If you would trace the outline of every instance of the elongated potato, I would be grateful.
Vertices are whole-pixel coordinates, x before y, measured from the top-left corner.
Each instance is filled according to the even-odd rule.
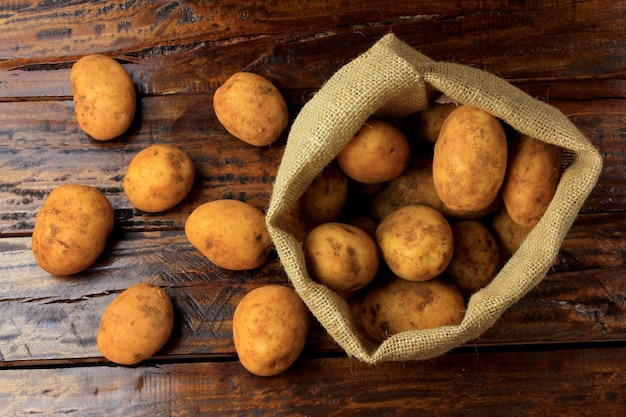
[[[468,105],[462,105],[451,112],[444,122],[434,148],[433,167],[433,181],[438,194],[444,204],[452,210],[475,211],[485,209],[495,200],[498,195],[506,173],[508,148],[505,133],[502,125],[498,119],[485,111]]]
[[[502,188],[502,196],[504,204],[512,220],[523,226],[530,227],[536,225],[545,212],[555,193],[561,173],[563,154],[563,149],[554,145],[549,144],[525,135],[520,135],[512,144],[509,159],[506,178]]]
[[[136,94],[134,84],[129,74],[121,64],[112,58],[98,54],[91,54],[81,58],[73,65],[70,74],[77,121],[79,125],[88,135],[97,140],[109,140],[117,137],[126,132],[131,125],[136,111]]]

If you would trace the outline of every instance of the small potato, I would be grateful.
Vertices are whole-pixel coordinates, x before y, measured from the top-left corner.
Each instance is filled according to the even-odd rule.
[[[405,135],[391,124],[375,119],[369,119],[337,156],[336,159],[342,169],[350,178],[363,183],[380,183],[391,180],[401,174],[407,166],[410,160],[410,144]]]
[[[195,176],[195,167],[190,157],[178,148],[171,145],[157,144],[148,147],[139,152],[133,159],[129,165],[126,172],[123,185],[125,194],[131,204],[142,211],[150,213],[162,212],[173,207],[183,200],[193,187]]]
[[[386,283],[372,287],[363,300],[361,311],[361,324],[376,341],[382,342],[389,337],[404,331],[432,329],[437,327],[459,325],[465,315],[465,301],[458,289],[448,281],[442,278],[437,278],[422,282],[409,281],[396,277],[391,277]]]
[[[545,212],[555,193],[561,173],[563,154],[563,149],[557,146],[549,144],[525,135],[520,135],[512,144],[505,181],[502,188],[502,196],[504,204],[513,221],[523,226],[530,227],[536,225]]]
[[[279,285],[268,285],[254,289],[245,295],[236,307],[233,318],[233,333],[234,345],[242,365],[251,373],[260,376],[271,376],[279,374],[289,368],[296,360],[304,348],[309,328],[310,319],[309,314],[303,302],[295,292],[287,287]]]
[[[378,248],[374,240],[363,230],[349,224],[332,222],[319,225],[311,231],[304,242],[303,249],[308,271],[312,278],[343,295],[348,295],[364,287],[372,281],[378,271],[379,263],[379,257]]]
[[[104,250],[107,240],[113,229],[114,223],[114,211],[109,201],[103,193],[94,187],[82,185],[64,184],[54,189],[48,196],[36,219],[32,237],[32,248],[35,259],[42,269],[54,275],[71,275],[84,270],[93,264]]]
[[[81,58],[73,65],[70,74],[77,121],[82,130],[94,139],[103,141],[115,138],[127,131],[134,119],[136,108],[136,93],[134,84],[130,76],[123,66],[112,58],[98,54],[91,54]]]
[[[390,270],[401,278],[412,281],[422,281],[431,279],[442,273],[447,267],[453,255],[453,236],[451,227],[446,218],[436,210],[430,207],[422,205],[413,205],[403,207],[390,214],[381,221],[376,230],[376,239],[383,258]]]
[[[459,288],[463,295],[467,297],[489,284],[497,272],[500,264],[500,256],[496,241],[486,226],[476,220],[464,220],[451,224],[454,238],[454,250],[452,258],[444,274]]]
[[[271,244],[263,213],[255,207],[238,200],[222,199],[205,203],[196,208],[187,219],[185,226],[185,233],[190,243],[212,262],[219,267],[231,270],[249,270],[261,266],[267,259],[271,251]]]
[[[278,139],[287,126],[288,122],[288,109],[284,98],[276,87],[267,79],[259,75],[247,72],[240,72],[233,75],[215,91],[213,102],[214,110],[218,120],[230,134],[241,140],[255,146],[263,146],[271,144]]]
[[[119,365],[133,365],[151,357],[163,347],[169,338],[173,329],[174,319],[173,305],[170,298],[164,290],[150,283],[140,283],[130,287],[118,295],[106,308],[101,319],[97,335],[97,343],[99,350],[106,359]]]
[[[451,210],[476,211],[481,210],[491,205],[498,195],[505,176],[507,164],[507,143],[504,128],[498,119],[485,111],[468,105],[462,105],[450,113],[442,126],[439,137],[434,147],[433,166],[433,181],[438,194],[444,204]]]
[[[431,143],[436,143],[443,123],[449,114],[459,106],[455,103],[448,103],[442,104],[435,102],[430,105],[428,109],[422,111],[412,116],[411,121],[413,126],[413,130],[422,138]]]
[[[496,240],[501,257],[501,263],[505,261],[516,252],[532,229],[532,227],[523,226],[513,221],[505,207],[503,207],[495,213],[491,217],[489,226],[493,236]]]

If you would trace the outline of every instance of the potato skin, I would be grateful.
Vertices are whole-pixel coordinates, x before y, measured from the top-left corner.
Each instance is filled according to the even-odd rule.
[[[231,270],[248,270],[261,266],[267,259],[271,251],[271,244],[263,213],[256,208],[242,201],[227,199],[221,199],[205,203],[197,207],[189,216],[185,225],[185,233],[190,243],[213,263],[220,267]]]
[[[237,138],[254,146],[266,146],[278,139],[287,126],[288,122],[288,109],[284,98],[279,91],[270,81],[259,75],[247,72],[240,72],[234,74],[214,92],[213,104],[215,113],[219,121],[227,131]]]
[[[136,95],[134,83],[128,73],[121,64],[109,57],[98,54],[91,54],[81,58],[73,65],[70,74],[77,121],[82,130],[94,139],[103,141],[115,138],[126,132],[131,125],[135,115],[136,107]]]
[[[369,119],[341,151],[336,158],[342,170],[351,178],[357,181],[368,184],[385,182],[400,175],[407,166],[410,160],[410,145],[404,133],[389,123],[374,119]]]
[[[349,224],[330,222],[318,226],[311,231],[304,242],[303,248],[308,271],[313,279],[344,295],[349,295],[364,287],[372,281],[377,273],[379,265],[379,257],[378,248],[374,240],[364,230]]]
[[[496,241],[500,252],[501,264],[503,263],[516,252],[532,229],[532,227],[523,226],[513,221],[508,212],[506,207],[502,207],[490,217],[489,226],[491,232]]]
[[[563,155],[563,149],[559,147],[525,135],[521,135],[512,142],[506,177],[502,189],[502,196],[504,204],[512,220],[523,226],[530,227],[536,225],[545,212],[555,193],[560,178]]]
[[[125,194],[129,201],[137,208],[142,211],[152,213],[161,212],[169,209],[181,202],[193,187],[195,176],[195,167],[190,157],[176,146],[163,144],[156,144],[148,147],[139,152],[133,159],[129,165],[126,172],[123,185]]]
[[[104,194],[96,188],[90,186],[71,184],[64,184],[51,191],[37,216],[32,236],[32,248],[35,259],[42,269],[54,275],[71,275],[84,270],[96,261],[105,248],[107,240],[114,227],[114,214],[112,206]]]
[[[391,271],[403,279],[414,281],[422,281],[431,279],[442,273],[448,265],[453,253],[453,235],[450,225],[445,217],[435,209],[422,205],[412,205],[400,208],[387,216],[379,224],[376,231],[376,238],[382,257]]]
[[[422,111],[412,116],[411,120],[413,123],[413,129],[420,137],[433,144],[437,141],[442,125],[447,117],[458,105],[455,103],[448,103],[442,104],[435,102],[430,105],[428,109]]]
[[[500,255],[496,241],[487,227],[475,220],[464,220],[451,224],[454,238],[454,250],[452,258],[444,274],[457,286],[465,298],[489,284],[496,274],[500,265]]]
[[[242,365],[251,373],[260,376],[271,376],[279,374],[289,368],[296,360],[304,348],[309,328],[310,320],[309,313],[299,296],[290,288],[279,285],[268,285],[254,289],[246,294],[236,307],[233,318],[233,335],[234,345]]]
[[[435,188],[443,203],[451,210],[468,211],[477,211],[487,208],[495,200],[498,195],[506,173],[508,148],[504,129],[499,120],[487,112],[468,105],[462,105],[451,112],[444,122],[434,147],[433,166],[433,179]]]
[[[122,292],[107,306],[101,318],[97,336],[97,346],[104,357],[112,362],[122,365],[133,365],[151,357],[163,347],[169,338],[173,329],[174,319],[174,313],[172,301],[165,291],[157,286],[150,283],[141,283],[132,286]]]
[[[381,342],[393,335],[409,330],[422,330],[451,325],[459,325],[464,317],[465,309],[465,302],[462,295],[456,287],[448,281],[440,277],[426,281],[409,281],[396,277],[391,277],[388,281],[380,285],[372,287],[366,295],[361,305],[361,324],[375,341]]]

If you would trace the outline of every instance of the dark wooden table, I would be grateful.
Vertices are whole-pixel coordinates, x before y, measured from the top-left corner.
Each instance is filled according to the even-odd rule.
[[[100,1],[3,2],[0,6],[0,415],[188,416],[193,415],[299,415],[307,416],[384,415],[626,416],[626,218],[626,29],[626,2],[609,0],[487,1],[225,1]],[[229,136],[217,121],[212,110],[212,93],[232,73],[244,70],[260,74],[273,81],[286,97],[293,117],[314,92],[341,67],[390,32],[435,60],[453,61],[491,71],[564,112],[597,147],[605,160],[602,174],[565,241],[556,263],[542,282],[502,316],[493,327],[477,339],[433,360],[367,365],[347,356],[315,321],[302,356],[287,372],[271,378],[254,377],[241,367],[233,348],[231,318],[238,300],[253,287],[273,282],[289,284],[275,255],[264,267],[248,272],[228,272],[215,267],[190,246],[182,230],[186,217],[199,203],[218,198],[237,198],[265,210],[287,135],[270,147],[252,148]],[[50,190],[63,183],[89,184],[102,190],[115,208],[116,226],[104,255],[87,271],[70,277],[53,277],[40,269],[33,258],[30,239],[36,215]],[[122,290],[143,280],[163,286],[175,303],[176,323],[172,338],[153,359],[132,367],[115,366],[101,358],[94,340],[103,308]],[[138,88],[140,112],[128,133],[108,143],[89,140],[75,122],[68,71],[80,56],[98,51],[123,62]],[[191,194],[178,207],[159,215],[145,215],[129,205],[120,187],[126,167],[135,153],[152,143],[173,143],[191,155],[199,173]]]

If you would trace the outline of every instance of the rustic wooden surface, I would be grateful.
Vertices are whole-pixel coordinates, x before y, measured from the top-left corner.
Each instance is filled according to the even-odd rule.
[[[158,1],[79,1],[4,2],[0,7],[0,415],[290,415],[326,416],[361,415],[533,415],[588,415],[623,416],[626,411],[626,238],[626,128],[626,3],[607,0],[492,1],[278,1],[164,2]],[[286,373],[268,379],[251,376],[238,363],[232,341],[231,317],[238,301],[249,289],[271,282],[288,283],[275,255],[264,267],[248,272],[228,272],[213,266],[188,244],[182,229],[187,215],[200,203],[217,198],[237,198],[266,209],[286,137],[267,148],[252,148],[229,136],[216,120],[211,105],[213,92],[232,72],[248,70],[265,76],[276,84],[288,100],[292,116],[332,74],[389,31],[435,60],[452,61],[488,70],[563,111],[597,147],[605,160],[601,177],[569,233],[556,262],[545,279],[478,339],[431,361],[366,365],[347,357],[319,325],[313,324],[303,356]],[[71,277],[52,277],[37,267],[29,243],[36,215],[52,187],[68,182],[93,185],[105,192],[115,209],[116,227],[104,255],[89,270]],[[145,279],[162,286],[174,300],[177,322],[170,341],[153,359],[134,367],[113,366],[100,356],[94,340],[102,309],[122,290]],[[123,62],[138,88],[140,112],[128,133],[105,144],[88,139],[75,122],[69,77],[70,66],[82,55],[98,51]],[[125,168],[135,153],[152,143],[173,143],[191,155],[199,173],[192,192],[178,207],[160,215],[144,215],[129,204],[120,188]]]

